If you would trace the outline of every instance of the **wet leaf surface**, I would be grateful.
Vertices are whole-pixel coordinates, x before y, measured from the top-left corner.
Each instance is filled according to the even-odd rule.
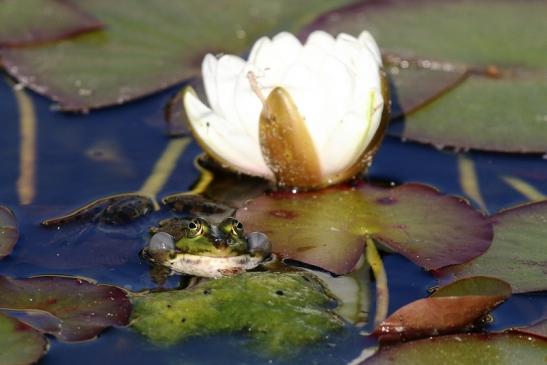
[[[509,334],[459,334],[446,336],[436,337],[409,342],[390,347],[385,347],[362,364],[367,365],[385,364],[430,365],[444,364],[449,365],[465,365],[488,364],[504,365],[523,364],[540,364],[544,362],[547,351],[547,341],[542,339],[519,335]]]
[[[0,46],[23,46],[57,40],[102,28],[102,24],[96,18],[80,9],[71,0],[25,0],[24,4],[17,0],[6,0],[0,2]]]
[[[12,318],[0,313],[0,363],[3,365],[24,365],[36,363],[48,350],[48,343],[45,337],[39,332],[27,325],[14,318]]]
[[[132,327],[156,343],[170,345],[192,337],[222,333],[244,331],[253,338],[252,345],[265,354],[289,355],[304,345],[323,340],[328,333],[342,328],[343,324],[331,310],[336,302],[328,295],[320,281],[310,274],[304,273],[266,273],[247,273],[228,278],[223,278],[206,282],[190,289],[148,294],[135,297]]]
[[[63,216],[49,219],[43,221],[42,225],[48,227],[57,227],[70,223],[79,221],[98,222],[115,225],[125,224],[148,214],[154,210],[155,202],[151,197],[134,193],[128,193],[109,196],[94,201]]]
[[[6,207],[0,205],[0,259],[1,259],[10,254],[17,241],[19,237],[19,232],[16,219],[12,211]]]
[[[287,0],[272,2],[239,1],[236,5],[229,1],[218,1],[206,7],[199,1],[176,2],[163,0],[143,2],[137,6],[130,0],[115,1],[96,0],[77,3],[83,9],[100,19],[106,26],[105,30],[84,35],[49,46],[2,50],[1,55],[6,69],[21,82],[59,103],[64,110],[84,110],[103,106],[120,104],[165,88],[195,75],[200,68],[202,57],[207,53],[238,53],[243,51],[258,37],[277,30],[290,30],[301,26],[302,22],[326,10],[348,2],[344,0],[291,2]]]
[[[490,219],[494,227],[494,239],[490,248],[485,254],[468,263],[443,269],[440,273],[458,278],[479,275],[484,275],[499,278],[509,283],[515,293],[546,290],[547,286],[545,275],[547,268],[547,252],[545,242],[547,235],[547,200],[506,210],[491,217]]]
[[[402,137],[439,146],[449,146],[497,151],[543,153],[547,151],[547,124],[545,120],[544,100],[547,95],[547,53],[543,52],[547,45],[545,38],[537,35],[547,33],[547,24],[544,20],[544,15],[547,10],[547,1],[510,2],[504,0],[482,1],[438,1],[424,0],[418,1],[390,0],[386,1],[369,1],[339,9],[321,17],[307,28],[306,33],[313,29],[325,29],[333,33],[346,32],[357,35],[363,29],[368,28],[385,51],[426,60],[429,64],[438,61],[467,65],[474,72],[466,81],[424,108],[406,115]],[[414,98],[413,94],[424,94],[426,98],[436,97],[435,88],[430,88],[430,79],[436,79],[440,84],[445,74],[438,72],[424,78],[424,83],[417,82],[410,87],[403,86],[395,90],[395,96],[403,101]],[[401,76],[416,79],[428,73],[425,69],[401,72]],[[447,18],[438,14],[451,14]]]
[[[381,342],[389,342],[413,339],[450,333],[461,332],[472,328],[475,323],[495,307],[511,296],[511,289],[508,284],[498,279],[481,277],[460,280],[440,289],[431,297],[415,301],[397,310],[378,326],[374,332]]]
[[[127,325],[131,311],[131,304],[125,292],[117,287],[105,285],[97,285],[83,279],[57,276],[42,276],[25,279],[15,279],[7,277],[0,277],[0,308],[9,310],[24,311],[28,313],[24,320],[34,327],[46,333],[51,334],[64,341],[82,341],[94,338],[107,327]]]
[[[358,188],[339,187],[316,192],[294,194],[290,193],[275,193],[257,198],[236,212],[236,216],[246,227],[247,231],[260,231],[268,235],[273,245],[273,251],[283,258],[289,258],[318,266],[340,275],[351,271],[363,252],[363,237],[368,235],[426,269],[432,270],[458,262],[465,262],[481,254],[489,247],[492,236],[492,228],[483,215],[473,209],[461,199],[443,195],[431,187],[417,184],[408,184],[393,188],[384,188],[362,183]]]

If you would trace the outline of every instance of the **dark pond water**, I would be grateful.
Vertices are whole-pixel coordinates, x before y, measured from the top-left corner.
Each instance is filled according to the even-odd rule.
[[[92,226],[71,225],[58,230],[39,227],[39,221],[71,210],[97,198],[115,193],[137,191],[145,182],[168,143],[162,112],[163,106],[176,88],[125,106],[94,112],[87,115],[69,115],[52,111],[51,102],[29,92],[36,113],[37,127],[36,196],[30,205],[20,206],[16,185],[19,174],[19,112],[11,85],[5,79],[0,79],[0,157],[3,165],[0,171],[0,203],[13,209],[17,216],[22,235],[12,255],[0,262],[0,274],[21,277],[43,274],[79,275],[134,290],[153,287],[146,264],[137,256],[147,237],[147,227],[168,213],[161,212],[123,228],[102,225]],[[156,347],[129,329],[109,329],[96,340],[79,344],[65,344],[52,339],[50,353],[39,363],[47,365],[114,363],[153,364],[268,363],[344,364],[358,355],[363,347],[371,342],[359,334],[359,329],[349,329],[324,343],[306,349],[294,359],[270,359],[259,356],[245,347],[246,339],[242,334],[194,339],[170,348]],[[370,181],[419,182],[433,185],[448,194],[464,195],[460,181],[458,154],[417,144],[405,143],[394,137],[387,137],[369,173]],[[504,182],[503,176],[517,177],[547,194],[547,161],[538,156],[523,156],[477,153],[465,155],[475,163],[483,198],[490,213],[526,201],[526,197]],[[432,277],[399,255],[385,256],[391,300],[390,312],[411,301],[425,296],[428,288],[436,284]],[[501,330],[511,326],[530,323],[547,312],[547,296],[543,294],[516,295],[494,312],[495,322],[490,326],[490,330]],[[192,161],[200,151],[192,142],[178,161],[172,174],[159,192],[159,197],[188,189],[198,176]]]

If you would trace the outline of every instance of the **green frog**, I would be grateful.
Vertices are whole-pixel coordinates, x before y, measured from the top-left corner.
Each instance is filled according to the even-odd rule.
[[[267,260],[271,255],[271,245],[266,235],[258,232],[245,233],[242,223],[231,217],[223,220],[218,224],[212,224],[203,218],[196,218],[189,220],[181,218],[173,218],[160,222],[160,226],[152,229],[153,236],[143,251],[144,256],[153,263],[169,268],[173,273],[212,278],[235,275],[254,268]]]

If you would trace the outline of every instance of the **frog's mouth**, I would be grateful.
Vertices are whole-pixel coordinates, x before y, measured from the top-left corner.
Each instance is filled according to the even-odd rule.
[[[164,264],[176,272],[196,276],[215,278],[234,275],[254,268],[264,261],[264,257],[250,255],[248,254],[236,256],[224,257],[216,257],[187,254],[178,254],[175,258],[167,260]]]

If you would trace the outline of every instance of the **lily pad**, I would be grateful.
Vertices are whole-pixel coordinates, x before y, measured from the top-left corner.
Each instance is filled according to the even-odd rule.
[[[472,70],[472,75],[463,83],[437,100],[416,112],[405,115],[404,131],[401,137],[437,145],[511,152],[530,152],[543,153],[547,151],[547,125],[544,105],[547,94],[547,40],[537,35],[547,33],[547,25],[544,15],[547,11],[547,1],[519,1],[491,0],[471,1],[427,0],[417,1],[391,0],[387,1],[370,1],[339,9],[321,17],[306,30],[325,29],[333,33],[342,31],[357,34],[363,29],[369,29],[384,50],[423,59],[429,62],[444,61],[465,65]],[[409,87],[404,87],[394,90],[399,97],[405,100],[405,95],[427,87],[417,83]]]
[[[25,0],[24,4],[16,0],[6,0],[0,2],[0,46],[22,46],[52,41],[102,28],[102,23],[92,16],[82,11],[71,0]]]
[[[506,210],[491,217],[490,220],[494,227],[494,239],[490,248],[486,253],[467,263],[446,268],[440,271],[440,274],[458,278],[480,275],[484,275],[499,278],[509,283],[515,293],[546,290],[547,282],[545,275],[547,268],[547,252],[546,247],[547,227],[547,200],[535,203],[529,204]]]
[[[136,297],[134,301],[134,310],[131,323],[135,329],[156,343],[170,345],[192,337],[243,331],[253,338],[253,345],[266,354],[288,354],[305,345],[322,340],[331,332],[342,328],[343,322],[331,310],[336,302],[325,290],[321,282],[309,273],[281,273],[265,272],[263,273],[247,273],[232,277],[210,281],[190,289],[148,294]]]
[[[14,215],[12,211],[4,206],[0,206],[0,259],[10,254],[19,237],[19,232],[17,227],[17,223]]]
[[[0,313],[0,363],[3,365],[24,365],[36,363],[48,350],[48,342],[44,336],[39,332],[27,325],[14,318],[12,318]]]
[[[374,333],[382,342],[386,342],[414,339],[435,335],[459,332],[470,328],[481,318],[511,295],[511,289],[508,284],[500,280],[492,278],[477,277],[458,281],[438,290],[432,297],[418,300],[404,306],[396,311],[378,326]]]
[[[229,1],[217,1],[204,7],[202,1],[178,1],[156,0],[140,2],[138,7],[130,0],[109,1],[105,0],[78,2],[82,9],[96,16],[107,25],[105,30],[91,33],[50,45],[30,48],[4,49],[0,53],[5,67],[9,73],[34,90],[48,96],[59,103],[63,110],[82,110],[123,103],[166,88],[195,75],[199,69],[202,57],[209,52],[241,53],[257,38],[274,31],[296,29],[312,17],[334,7],[348,2],[348,0],[293,1],[259,2],[248,0],[235,2]]]
[[[547,319],[544,319],[530,326],[517,328],[511,330],[512,332],[516,332],[524,334],[537,336],[547,340]]]
[[[435,365],[439,364],[450,365],[465,365],[488,364],[504,365],[523,364],[539,364],[544,363],[547,352],[547,340],[514,334],[458,334],[446,336],[436,337],[409,342],[390,347],[385,347],[363,363],[365,365],[387,364],[426,365]]]
[[[51,334],[64,341],[80,341],[92,339],[106,328],[112,326],[127,326],[131,310],[131,304],[125,292],[117,287],[105,285],[97,285],[83,279],[57,276],[42,276],[25,279],[15,279],[7,277],[0,277],[0,309],[24,311],[29,313],[24,320],[43,332]]]
[[[385,68],[389,77],[390,81],[391,112],[390,116],[393,121],[404,116],[431,102],[437,98],[461,84],[468,76],[468,71],[464,66],[447,63],[433,62],[426,60],[413,59],[392,55],[384,55],[385,63]]]
[[[385,188],[362,183],[358,188],[338,187],[317,192],[299,193],[275,193],[257,198],[236,212],[236,218],[243,222],[248,231],[260,231],[268,235],[273,245],[273,251],[283,258],[290,258],[321,267],[337,274],[343,274],[351,271],[363,252],[363,237],[369,236],[428,270],[434,270],[458,262],[466,262],[486,251],[492,239],[492,227],[483,215],[470,207],[468,203],[459,198],[443,195],[432,187],[416,184],[407,184],[392,188]]]

